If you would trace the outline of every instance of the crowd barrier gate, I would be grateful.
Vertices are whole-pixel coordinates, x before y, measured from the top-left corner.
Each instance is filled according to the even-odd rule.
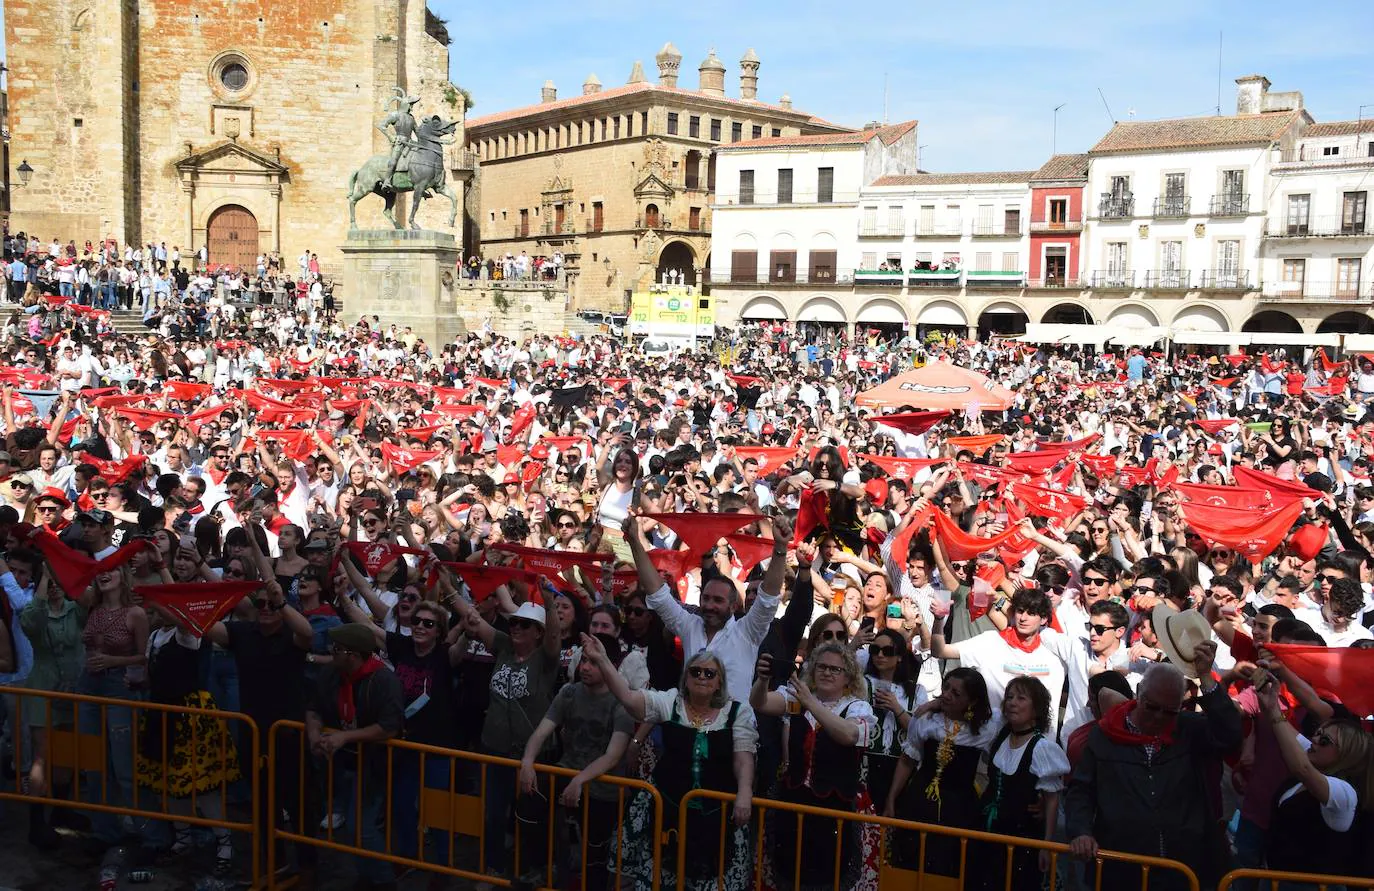
[[[206,828],[222,828],[247,835],[251,842],[251,886],[262,887],[258,808],[252,805],[248,820],[229,819],[229,781],[222,779],[215,790],[179,797],[169,794],[165,781],[160,791],[138,786],[137,761],[142,735],[139,728],[149,715],[202,716],[213,722],[219,742],[217,754],[222,774],[233,761],[240,766],[251,765],[245,778],[251,785],[254,805],[262,767],[259,731],[254,721],[243,713],[12,687],[0,687],[10,703],[15,775],[13,783],[0,779],[0,799],[65,807],[73,810],[146,820],[172,820]],[[127,775],[131,785],[129,800],[123,803],[118,793],[111,795],[112,774],[122,770],[111,749],[111,713],[128,708],[130,716]],[[30,729],[24,719],[24,705],[41,700],[44,717],[41,750],[29,746]],[[45,768],[47,789],[40,796],[26,787],[28,766],[35,756],[41,756]],[[172,745],[170,720],[162,720],[161,775],[166,777]],[[99,732],[81,732],[81,708],[98,710]],[[208,797],[219,798],[220,819],[200,816],[197,805]],[[226,730],[231,721],[239,730],[237,746],[247,746],[247,758],[234,756]],[[70,772],[69,794],[61,798],[54,794],[55,778],[59,772]],[[72,708],[71,721],[53,719],[62,716],[55,706],[68,703]],[[194,723],[188,723],[193,751],[200,731]],[[185,802],[183,810],[172,810],[172,802]]]

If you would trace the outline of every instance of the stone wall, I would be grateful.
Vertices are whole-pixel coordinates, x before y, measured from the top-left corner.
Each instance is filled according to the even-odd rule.
[[[576,331],[585,327],[570,309],[568,290],[555,282],[498,282],[462,279],[455,291],[456,307],[469,332],[482,332],[486,326],[500,335],[522,340],[536,334],[553,335]]]
[[[11,228],[33,230],[43,237],[164,241],[191,250],[204,242],[209,216],[222,204],[241,204],[258,218],[260,252],[279,248],[290,269],[303,249],[317,252],[327,271],[341,268],[336,246],[347,236],[346,178],[370,156],[387,152],[390,143],[373,125],[386,114],[396,85],[421,98],[416,114],[462,118],[462,109],[448,101],[448,49],[426,31],[424,0],[200,0],[10,0],[6,5],[6,45],[11,68],[12,158],[27,159],[36,170],[30,188],[15,192]],[[231,139],[288,168],[279,203],[261,176],[247,170],[216,179],[212,187],[192,197],[176,164]],[[251,74],[246,88],[232,92],[221,83],[217,69],[232,54],[242,58]],[[460,223],[449,229],[447,199],[427,204],[418,221],[426,228],[460,234]],[[385,225],[378,197],[359,204],[359,226]]]

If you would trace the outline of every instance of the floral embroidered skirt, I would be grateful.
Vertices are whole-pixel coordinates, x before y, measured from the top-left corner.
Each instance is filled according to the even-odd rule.
[[[752,867],[749,825],[737,827],[732,820],[729,806],[724,805],[725,851],[721,852],[721,806],[689,813],[685,841],[689,848],[685,862],[685,891],[744,891],[752,886]],[[653,878],[654,826],[653,800],[649,794],[640,792],[631,800],[618,844],[621,849],[609,859],[613,869],[618,865],[622,878],[621,891],[651,891]],[[664,797],[663,831],[667,841],[661,846],[660,885],[661,891],[676,891],[678,845],[684,841],[682,827],[677,827],[678,803]],[[725,804],[704,799],[703,805]]]
[[[177,715],[159,711],[141,710],[139,716],[139,738],[142,742],[136,760],[136,779],[139,785],[176,797],[187,797],[194,791],[199,794],[219,789],[222,784],[238,780],[241,776],[237,752],[226,721],[199,714]],[[183,704],[189,707],[213,709],[217,706],[208,692],[198,691],[187,696]]]

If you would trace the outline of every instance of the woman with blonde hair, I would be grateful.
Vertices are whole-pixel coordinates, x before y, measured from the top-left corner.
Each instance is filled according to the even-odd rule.
[[[1276,800],[1267,837],[1266,854],[1268,868],[1274,870],[1356,876],[1368,875],[1370,855],[1357,823],[1367,824],[1374,809],[1374,739],[1354,720],[1329,720],[1306,742],[1279,707],[1279,683],[1272,679],[1257,692],[1263,715],[1271,724],[1281,754],[1291,776]],[[1284,882],[1284,888],[1305,889],[1317,886]]]
[[[867,700],[867,685],[851,649],[839,643],[823,643],[812,652],[802,669],[785,687],[770,693],[767,683],[773,669],[771,656],[760,656],[749,703],[761,714],[787,717],[785,736],[789,760],[778,781],[775,795],[780,801],[835,810],[858,811],[866,797],[861,784],[862,756],[876,718]],[[799,828],[790,814],[769,822],[774,887],[789,889],[833,888],[837,868],[842,887],[860,887],[858,823],[808,815]],[[841,860],[836,863],[837,843]]]

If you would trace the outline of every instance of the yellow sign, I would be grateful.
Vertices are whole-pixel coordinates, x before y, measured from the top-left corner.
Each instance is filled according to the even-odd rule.
[[[712,337],[714,332],[713,299],[708,295],[700,294],[695,287],[682,285],[652,285],[649,290],[633,293],[631,302],[630,334],[663,337]]]

